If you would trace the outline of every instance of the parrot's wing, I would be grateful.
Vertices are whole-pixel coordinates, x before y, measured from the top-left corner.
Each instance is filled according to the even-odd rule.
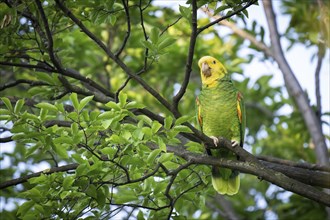
[[[243,96],[239,91],[237,94],[237,111],[240,124],[240,128],[241,132],[240,131],[241,136],[240,140],[241,140],[240,146],[243,147],[244,140],[245,134],[246,119],[245,108],[244,100]]]
[[[197,105],[196,111],[196,115],[198,123],[200,126],[200,130],[203,131],[202,126],[203,124],[201,114],[201,107],[200,102],[198,97],[196,97],[196,107]]]

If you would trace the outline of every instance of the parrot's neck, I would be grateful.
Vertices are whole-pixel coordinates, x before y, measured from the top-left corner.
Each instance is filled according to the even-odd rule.
[[[232,82],[229,74],[226,74],[224,77],[220,78],[214,80],[203,84],[203,87],[210,88],[214,88],[220,85],[224,86],[228,85],[232,85]]]

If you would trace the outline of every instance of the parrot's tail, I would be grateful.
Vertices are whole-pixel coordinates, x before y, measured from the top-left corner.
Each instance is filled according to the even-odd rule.
[[[218,193],[223,195],[225,194],[229,195],[233,195],[237,193],[239,189],[240,185],[240,181],[239,172],[235,170],[228,169],[226,168],[212,167],[212,183],[214,188]]]

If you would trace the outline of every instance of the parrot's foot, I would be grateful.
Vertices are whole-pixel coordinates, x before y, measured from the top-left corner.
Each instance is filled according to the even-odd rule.
[[[211,140],[212,139],[215,146],[218,146],[219,140],[218,138],[214,136],[210,136]]]
[[[233,140],[231,142],[232,147],[237,147],[239,144],[237,141]]]

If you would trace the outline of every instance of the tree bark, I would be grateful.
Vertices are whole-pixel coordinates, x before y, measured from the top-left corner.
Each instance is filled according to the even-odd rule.
[[[315,146],[315,151],[317,158],[319,164],[325,165],[329,165],[329,157],[325,140],[324,136],[322,132],[321,125],[315,113],[311,107],[305,94],[293,72],[288,63],[285,57],[281,46],[279,33],[278,33],[276,20],[275,15],[272,4],[272,1],[263,1],[263,5],[269,29],[271,42],[274,58],[283,74],[284,79],[287,90],[290,95],[294,100],[298,107],[302,115],[311,136],[313,143]]]

